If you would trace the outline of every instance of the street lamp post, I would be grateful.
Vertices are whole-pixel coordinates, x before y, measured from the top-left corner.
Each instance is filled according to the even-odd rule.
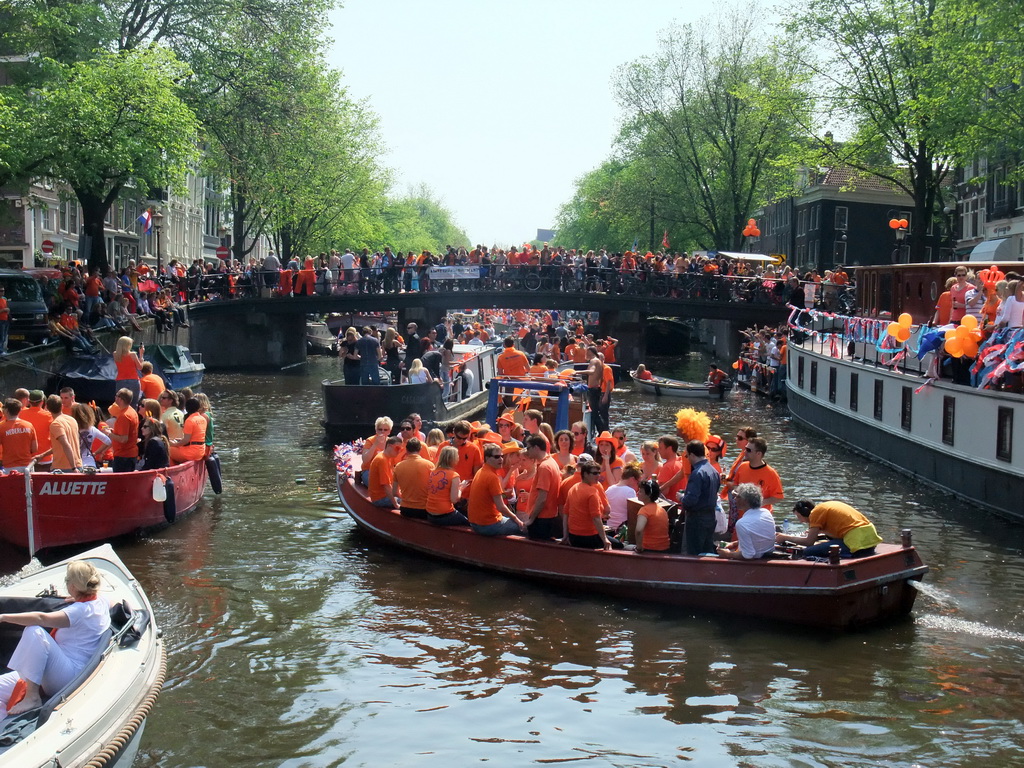
[[[158,281],[162,272],[162,228],[165,217],[158,208],[153,215],[153,223],[156,240],[156,271]]]
[[[896,241],[896,245],[893,252],[892,263],[898,263],[900,259],[900,253],[909,228],[909,221],[905,218],[898,219],[894,218],[889,220],[889,226],[894,232]]]

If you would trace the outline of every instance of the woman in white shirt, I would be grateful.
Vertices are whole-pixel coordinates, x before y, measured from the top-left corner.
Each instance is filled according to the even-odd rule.
[[[415,384],[427,383],[433,380],[429,372],[424,368],[420,357],[413,360],[408,372],[408,378],[410,383]]]
[[[105,447],[98,450],[101,454],[112,445],[111,438],[96,427],[96,416],[93,408],[83,403],[76,403],[72,408],[72,415],[79,427],[79,437],[81,458],[83,467],[96,467],[97,463],[92,448],[97,440]]]
[[[0,677],[0,718],[29,711],[43,705],[43,691],[49,696],[57,693],[83,670],[97,648],[110,624],[109,604],[98,594],[101,582],[100,574],[92,564],[86,561],[73,561],[68,564],[65,582],[69,592],[68,605],[57,611],[0,614],[0,622],[24,626],[24,631],[8,665],[13,671]],[[7,708],[20,679],[24,681],[25,696]],[[48,629],[57,629],[52,637]]]

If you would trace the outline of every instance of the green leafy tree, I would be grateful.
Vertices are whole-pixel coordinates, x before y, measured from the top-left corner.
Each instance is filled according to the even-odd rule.
[[[187,69],[167,49],[155,47],[102,55],[61,68],[39,93],[40,102],[45,104],[53,122],[55,152],[47,173],[68,183],[73,189],[83,211],[83,233],[91,239],[88,266],[103,269],[108,265],[103,220],[109,208],[128,184],[143,189],[181,184],[190,165],[197,157],[196,140],[198,125],[194,115],[179,97],[178,80],[187,75]]]
[[[823,106],[817,122],[805,123],[806,138],[821,164],[850,166],[865,174],[883,179],[912,197],[914,206],[910,241],[911,261],[924,261],[925,234],[944,207],[943,191],[958,157],[968,153],[982,107],[983,86],[979,78],[980,58],[986,54],[964,54],[978,29],[964,14],[955,12],[956,3],[945,0],[810,0],[793,7],[788,30],[810,42],[800,58],[819,86],[819,103]],[[834,142],[820,130],[823,125],[850,126],[850,139]]]
[[[742,243],[743,224],[752,211],[789,187],[791,170],[785,162],[794,151],[801,119],[809,119],[811,105],[801,71],[783,44],[770,45],[760,28],[756,13],[734,11],[719,18],[718,23],[670,27],[661,37],[658,52],[623,67],[616,78],[616,93],[627,118],[620,142],[628,159],[644,159],[658,218],[701,246],[737,251]]]
[[[406,252],[411,251],[420,252],[428,250],[435,254],[443,253],[448,245],[458,248],[470,246],[470,240],[466,233],[457,226],[451,213],[426,185],[421,185],[400,198],[389,200],[383,209],[382,216],[386,226],[383,242],[391,246],[394,251]]]

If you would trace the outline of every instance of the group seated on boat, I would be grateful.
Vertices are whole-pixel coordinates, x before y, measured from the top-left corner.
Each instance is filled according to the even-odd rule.
[[[3,418],[0,422],[0,461],[3,473],[32,471],[93,472],[107,466],[114,472],[157,469],[207,458],[213,453],[214,425],[210,401],[204,393],[193,393],[188,387],[180,390],[149,390],[156,398],[144,397],[129,387],[120,387],[106,415],[93,403],[76,402],[74,388],[64,386],[59,393],[47,396],[40,390],[17,389],[3,404]]]
[[[467,526],[481,536],[521,536],[538,541],[556,541],[580,548],[673,554],[708,555],[749,560],[800,556],[808,558],[831,557],[834,545],[842,558],[871,555],[880,538],[867,517],[843,502],[798,502],[794,512],[809,529],[802,536],[779,532],[769,502],[781,500],[781,486],[776,482],[763,486],[773,495],[766,499],[760,479],[745,475],[729,487],[738,515],[730,529],[721,528],[719,463],[724,441],[718,436],[687,442],[685,457],[675,456],[680,444],[673,436],[664,436],[656,447],[666,461],[653,473],[636,460],[625,445],[625,431],[603,432],[589,443],[583,423],[574,424],[572,431],[553,434],[539,411],[505,411],[497,420],[497,432],[487,424],[456,422],[448,439],[437,429],[424,438],[416,413],[400,422],[400,434],[391,435],[393,424],[386,416],[376,421],[374,435],[363,443],[358,481],[371,504],[438,526]],[[714,545],[715,535],[731,537],[730,542]]]

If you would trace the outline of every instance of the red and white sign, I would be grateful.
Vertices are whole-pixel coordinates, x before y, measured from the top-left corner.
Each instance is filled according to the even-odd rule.
[[[43,253],[48,255],[53,253],[55,246],[53,242],[49,240],[44,240],[41,244],[41,250]]]
[[[228,258],[230,252],[227,246],[222,245],[217,247],[216,252],[217,258],[224,259]]]

